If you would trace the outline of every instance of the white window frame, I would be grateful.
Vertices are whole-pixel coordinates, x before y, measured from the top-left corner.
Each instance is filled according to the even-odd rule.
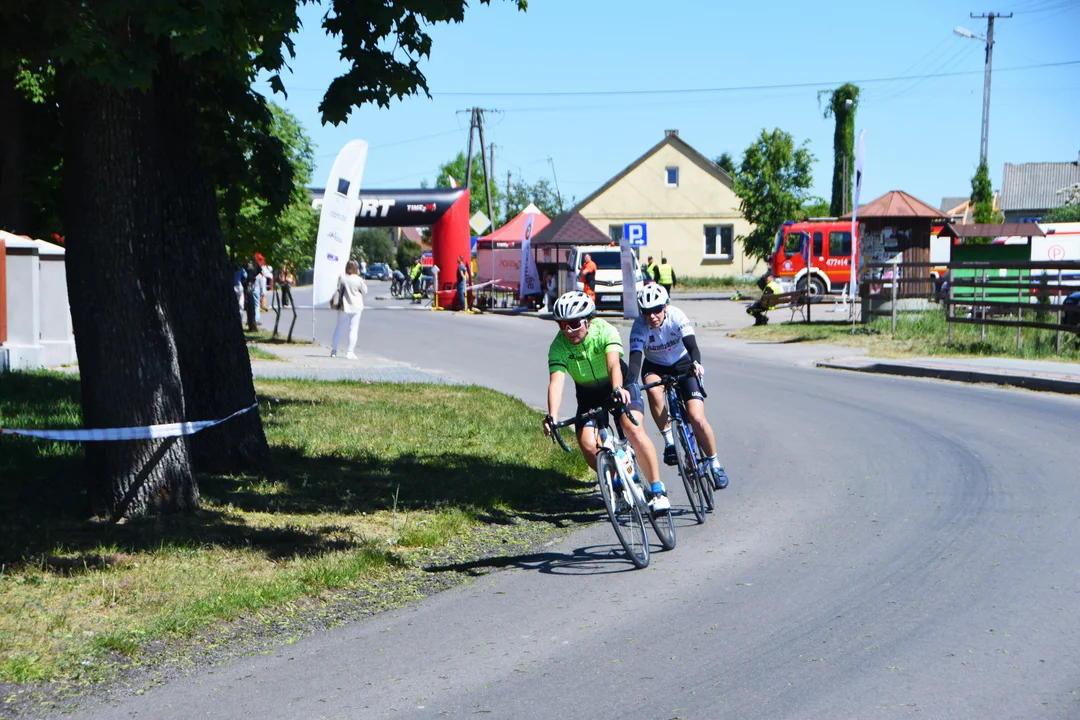
[[[713,259],[728,260],[733,259],[734,252],[735,238],[734,225],[727,223],[720,223],[718,224],[709,224],[703,225],[702,236],[702,257],[705,259]],[[707,228],[716,228],[716,243],[717,253],[707,253]],[[725,227],[731,228],[731,253],[725,253],[721,252],[723,243],[721,229]]]
[[[665,168],[665,172],[664,179],[665,187],[672,188],[679,186],[679,166],[669,166]],[[670,171],[674,171],[675,175],[675,182],[673,183],[669,181],[669,175]]]

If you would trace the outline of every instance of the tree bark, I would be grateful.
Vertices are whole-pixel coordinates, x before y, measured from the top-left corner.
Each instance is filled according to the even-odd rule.
[[[238,314],[231,267],[222,238],[215,191],[200,160],[199,147],[206,147],[206,138],[199,138],[198,110],[195,106],[195,79],[178,58],[168,53],[155,79],[154,99],[164,143],[162,163],[168,170],[164,178],[164,237],[170,280],[166,289],[174,330],[189,420],[222,418],[256,402],[250,360]],[[193,466],[200,472],[236,472],[263,469],[269,462],[269,451],[258,408],[191,437]]]
[[[120,93],[105,88],[66,66],[57,75],[65,139],[64,201],[67,235],[66,275],[80,370],[84,427],[92,428],[143,426],[181,421],[186,417],[176,340],[166,297],[170,266],[165,250],[161,142],[156,126],[151,95],[135,91]],[[199,495],[189,461],[188,442],[183,438],[178,441],[146,440],[86,443],[86,459],[90,477],[110,514],[131,517],[156,512],[184,512],[198,508]]]

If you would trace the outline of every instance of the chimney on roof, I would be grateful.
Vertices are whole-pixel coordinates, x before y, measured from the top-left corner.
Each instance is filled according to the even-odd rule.
[[[665,130],[665,137],[673,136],[678,137],[679,133],[678,129],[667,129],[669,130]]]

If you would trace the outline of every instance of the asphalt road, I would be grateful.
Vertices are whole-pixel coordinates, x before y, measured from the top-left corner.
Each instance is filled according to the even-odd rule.
[[[703,338],[711,418],[733,483],[719,496],[720,510],[704,527],[680,517],[678,547],[638,572],[612,553],[614,537],[605,524],[580,531],[542,555],[518,558],[511,570],[489,574],[412,606],[301,640],[267,655],[246,658],[86,712],[85,717],[373,718],[377,717],[614,718],[1080,718],[1080,489],[1079,400],[1048,394],[823,370],[773,362],[761,351],[711,335]],[[508,392],[539,406],[545,400],[545,349],[556,328],[536,319],[372,309],[362,317],[361,340],[364,349]],[[333,314],[321,312],[317,336],[328,339]]]

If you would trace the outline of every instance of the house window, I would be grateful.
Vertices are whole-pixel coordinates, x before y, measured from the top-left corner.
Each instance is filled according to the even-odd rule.
[[[665,170],[665,187],[677,187],[679,183],[679,167],[667,167]]]
[[[733,255],[734,225],[705,225],[704,230],[704,256],[708,258],[731,258]]]
[[[611,224],[613,225],[609,225],[609,237],[612,241],[617,242],[622,240],[623,236],[623,225],[619,224],[620,225]]]

